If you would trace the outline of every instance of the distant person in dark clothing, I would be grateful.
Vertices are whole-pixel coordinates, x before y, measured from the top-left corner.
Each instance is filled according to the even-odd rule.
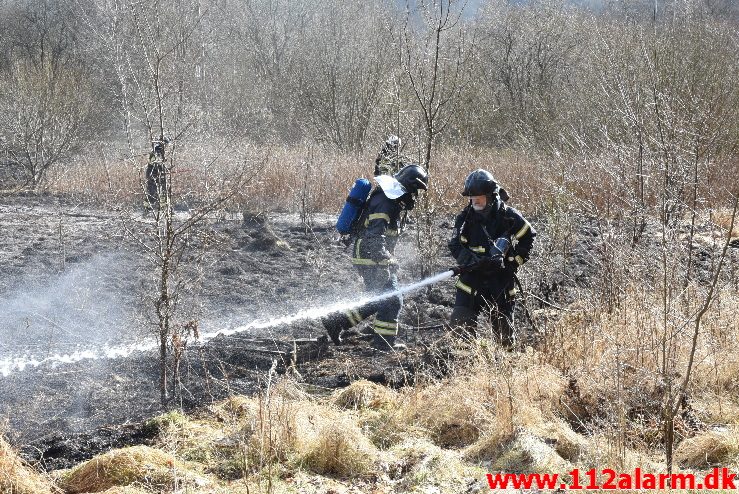
[[[162,198],[166,196],[167,179],[166,174],[165,159],[165,150],[169,140],[165,138],[162,140],[152,141],[152,150],[149,154],[149,158],[145,173],[146,181],[146,201],[150,211],[159,211]]]
[[[403,167],[405,159],[399,154],[400,150],[401,142],[400,138],[394,135],[390,135],[384,143],[375,161],[374,176],[385,175],[393,175],[396,173]]]

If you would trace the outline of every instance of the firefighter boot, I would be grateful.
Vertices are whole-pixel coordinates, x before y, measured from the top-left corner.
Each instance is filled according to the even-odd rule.
[[[341,345],[343,342],[341,335],[342,330],[346,327],[345,321],[346,317],[341,314],[332,314],[321,319],[322,324],[326,330],[333,343],[337,346]]]
[[[405,351],[407,345],[397,342],[396,341],[396,336],[385,335],[385,336],[375,333],[373,339],[371,343],[371,348],[384,353]]]

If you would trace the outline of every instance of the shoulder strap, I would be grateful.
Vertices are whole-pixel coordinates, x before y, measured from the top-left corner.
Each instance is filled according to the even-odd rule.
[[[375,186],[370,193],[367,198],[362,208],[361,212],[353,223],[351,236],[355,236],[364,229],[364,224],[369,214],[369,206],[370,202],[375,195],[379,192],[380,188]]]

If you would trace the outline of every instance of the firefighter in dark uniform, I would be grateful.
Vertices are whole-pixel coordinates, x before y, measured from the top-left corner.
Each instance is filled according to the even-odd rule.
[[[166,137],[161,140],[156,140],[152,142],[152,150],[149,154],[148,164],[145,172],[146,182],[146,199],[148,207],[150,211],[158,211],[160,207],[160,196],[164,194],[166,187],[165,151],[166,145],[170,142]]]
[[[450,320],[453,330],[459,328],[474,336],[478,316],[484,310],[490,311],[493,330],[502,345],[510,350],[514,344],[515,275],[518,268],[528,260],[536,234],[529,222],[515,209],[506,205],[500,196],[502,191],[490,172],[478,168],[465,179],[463,195],[470,197],[470,203],[456,218],[452,237],[448,244],[450,250],[457,262],[460,276],[456,284],[457,290],[455,304]]]
[[[353,247],[352,263],[358,269],[368,291],[376,294],[390,292],[398,289],[397,272],[397,263],[393,255],[401,228],[401,216],[404,211],[412,210],[419,190],[426,190],[428,186],[428,175],[422,166],[411,164],[404,167],[393,176],[387,175],[380,175],[375,178],[377,186],[370,195],[365,208],[359,219],[360,229]],[[369,303],[363,306],[327,316],[322,322],[333,342],[337,345],[342,344],[341,333],[375,314],[372,347],[380,351],[401,350],[406,347],[396,341],[399,327],[398,318],[403,303],[402,296],[396,296]]]
[[[394,135],[390,135],[384,143],[375,161],[374,176],[385,175],[392,175],[398,172],[403,166],[404,159],[400,154],[400,150],[401,142],[400,138]]]

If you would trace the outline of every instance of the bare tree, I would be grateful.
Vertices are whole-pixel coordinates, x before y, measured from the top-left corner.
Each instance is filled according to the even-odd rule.
[[[675,433],[675,419],[679,412],[686,406],[688,398],[688,389],[690,384],[704,316],[718,297],[717,293],[724,265],[732,238],[732,233],[737,217],[739,198],[734,197],[733,206],[729,225],[709,284],[703,298],[684,323],[672,331],[665,330],[665,337],[662,344],[663,352],[663,379],[665,383],[664,395],[662,408],[664,435],[665,458],[667,470],[671,472],[673,468],[673,455],[676,442]],[[679,373],[675,372],[678,366],[675,348],[667,348],[676,346],[672,341],[676,340],[682,335],[684,328],[692,325],[693,329],[691,339],[689,355],[681,378]],[[666,300],[669,292],[665,286],[664,292]],[[663,262],[663,268],[666,272],[666,262]]]
[[[88,71],[80,56],[73,50],[77,35],[77,25],[65,3],[55,4],[45,0],[36,0],[7,7],[3,30],[9,43],[5,46],[5,67],[0,74],[0,149],[9,164],[19,167],[24,171],[25,185],[35,190],[40,187],[49,168],[75,153],[88,133],[86,123],[94,109],[93,93]]]
[[[475,78],[475,104],[484,107],[476,112],[487,116],[490,120],[481,122],[475,129],[493,143],[508,144],[522,143],[531,148],[546,150],[558,142],[557,126],[571,116],[573,110],[571,89],[575,83],[575,76],[583,46],[578,22],[587,22],[587,17],[559,0],[544,0],[522,5],[517,5],[502,1],[492,1],[486,5],[477,22],[479,32],[475,58],[470,66]],[[474,113],[468,118],[474,121]]]
[[[421,124],[424,134],[422,155],[425,166],[430,167],[434,141],[437,135],[444,131],[450,119],[451,110],[455,106],[463,88],[468,82],[466,64],[471,53],[462,16],[466,2],[453,0],[418,1],[416,9],[412,10],[408,7],[400,44],[402,51],[402,68],[407,78],[421,116]]]
[[[351,150],[361,150],[368,130],[373,120],[379,101],[380,91],[390,74],[391,64],[390,42],[381,29],[386,10],[380,1],[356,2],[335,1],[322,4],[320,8],[312,9],[311,21],[304,34],[303,49],[298,52],[296,85],[293,89],[298,96],[299,111],[303,113],[313,129],[312,135],[316,140],[329,142],[340,149]]]
[[[25,169],[26,184],[36,190],[41,186],[46,172],[51,166],[71,156],[80,146],[84,132],[83,127],[92,103],[90,87],[83,75],[73,70],[55,66],[48,62],[38,67],[26,61],[14,61],[10,76],[0,83],[0,104],[4,110],[0,115],[0,145],[9,162]]]
[[[224,163],[219,163],[223,174],[220,180],[204,191],[196,192],[177,182],[177,172],[186,158],[180,158],[180,147],[199,130],[200,114],[193,100],[198,88],[204,33],[201,28],[206,12],[201,10],[199,1],[184,5],[180,2],[160,2],[152,5],[138,3],[105,5],[100,6],[110,14],[107,40],[110,44],[120,83],[120,102],[126,125],[131,165],[141,170],[141,164],[137,159],[140,143],[151,149],[149,164],[157,168],[156,176],[142,177],[138,198],[144,196],[147,180],[153,180],[155,186],[151,192],[151,220],[140,227],[138,222],[130,220],[131,211],[122,216],[125,228],[141,247],[142,252],[151,263],[154,289],[151,293],[159,347],[159,386],[162,403],[178,392],[179,365],[189,337],[196,336],[198,324],[183,314],[180,303],[193,279],[186,274],[186,266],[199,261],[203,251],[194,252],[194,246],[207,243],[207,223],[210,215],[246,190],[251,163],[242,162],[230,167]],[[184,217],[178,217],[174,208],[185,195],[198,193],[199,199]],[[218,156],[209,159],[211,166]],[[221,161],[233,163],[233,159]]]

